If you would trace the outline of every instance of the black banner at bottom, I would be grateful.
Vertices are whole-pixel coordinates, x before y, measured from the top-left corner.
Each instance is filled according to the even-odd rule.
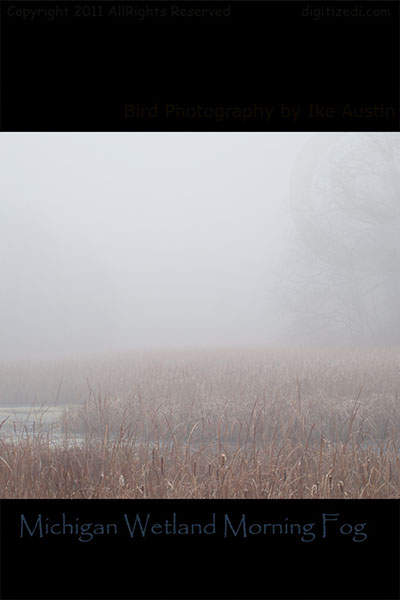
[[[32,500],[2,500],[1,505],[1,596],[3,600],[26,599],[173,599],[300,599],[304,598],[357,599],[398,599],[400,595],[399,574],[399,501],[394,500]]]

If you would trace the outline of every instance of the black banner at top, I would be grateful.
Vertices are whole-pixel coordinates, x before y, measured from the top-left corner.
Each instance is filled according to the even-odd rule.
[[[3,131],[343,131],[399,131],[399,4],[391,1],[326,2],[300,1],[160,1],[120,2],[112,0],[97,2],[8,0],[1,3],[1,127]]]

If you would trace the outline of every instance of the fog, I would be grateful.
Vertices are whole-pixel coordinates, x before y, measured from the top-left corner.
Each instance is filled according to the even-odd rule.
[[[398,205],[399,191],[398,135],[384,137],[393,141],[392,153],[375,163],[378,172],[375,182],[365,181],[361,157],[380,136],[351,134],[3,134],[0,138],[0,275],[0,356],[2,360],[69,357],[135,350],[239,346],[262,346],[312,340],[314,335],[328,342],[356,342],[387,341],[385,336],[397,326],[398,274]],[[348,160],[340,164],[340,156],[356,156],[358,203],[346,203],[346,197],[354,198],[354,178],[348,176]],[[350,293],[337,295],[337,290],[348,289],[346,275],[352,281],[362,262],[362,284]],[[365,295],[372,286],[376,291],[371,309]],[[335,184],[325,169],[336,164]],[[325,205],[313,202],[320,192]],[[391,183],[383,189],[378,177]],[[316,167],[322,183],[315,185]],[[347,240],[352,237],[351,262]],[[371,273],[365,266],[373,256]],[[369,325],[355,323],[355,315]],[[338,184],[337,172],[345,174]],[[366,305],[359,311],[360,297]],[[327,236],[333,241],[327,251]],[[334,201],[328,192],[335,190]],[[384,310],[386,318],[377,319]]]

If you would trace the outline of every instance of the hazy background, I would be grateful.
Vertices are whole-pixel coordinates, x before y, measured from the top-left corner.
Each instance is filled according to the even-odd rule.
[[[399,234],[400,186],[399,135],[333,134],[3,134],[0,138],[0,360],[49,358],[142,349],[259,345],[299,342],[350,343],[397,343],[399,334]]]

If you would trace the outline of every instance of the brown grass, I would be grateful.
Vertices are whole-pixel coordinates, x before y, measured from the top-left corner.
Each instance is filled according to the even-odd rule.
[[[400,378],[400,353],[397,349],[341,350],[313,350],[228,352],[173,354],[126,360],[123,368],[133,382],[122,397],[104,395],[89,383],[89,398],[78,408],[64,410],[61,435],[57,442],[50,434],[30,433],[13,440],[0,436],[0,487],[3,498],[400,498],[400,408],[398,397]],[[110,377],[109,390],[115,387]]]

